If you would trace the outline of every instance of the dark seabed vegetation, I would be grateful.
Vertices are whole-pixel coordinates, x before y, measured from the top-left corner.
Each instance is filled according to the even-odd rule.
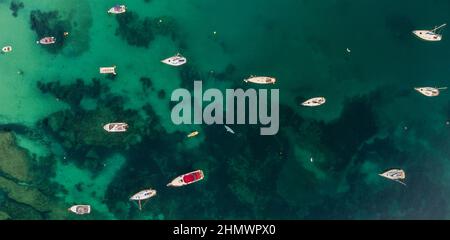
[[[196,0],[181,3],[175,0],[124,1],[128,12],[117,15],[106,14],[115,2],[75,0],[53,5],[51,1],[0,0],[0,27],[3,31],[0,46],[13,45],[13,52],[0,54],[1,98],[4,105],[0,112],[0,219],[366,219],[449,219],[450,169],[450,100],[448,90],[442,90],[438,97],[429,98],[418,93],[413,87],[447,87],[449,83],[450,44],[448,30],[444,29],[442,42],[425,42],[415,38],[410,31],[417,29],[428,29],[449,21],[450,2],[442,0],[432,1],[325,1],[293,0],[256,2]],[[176,125],[171,122],[170,111],[176,103],[171,101],[172,91],[181,87],[193,91],[193,80],[202,80],[205,88],[280,89],[280,131],[274,136],[260,136],[260,125],[229,125],[236,133],[231,135],[222,125]],[[169,188],[165,185],[175,177],[198,169],[204,170],[205,180],[180,188]],[[157,189],[158,195],[146,202],[141,212],[129,196],[147,188]],[[277,78],[276,85],[252,85],[241,80],[250,75],[269,75]],[[380,173],[394,168],[406,171],[405,185],[380,177]],[[189,61],[179,68],[165,65],[160,61],[181,52]],[[109,122],[127,122],[130,128],[124,133],[108,133],[102,127]],[[91,204],[92,214],[79,216],[66,211],[73,204]],[[312,108],[301,106],[302,101],[322,95],[328,100],[323,106]],[[117,75],[100,75],[97,68],[117,65]],[[53,45],[37,45],[36,40],[53,35],[58,40]],[[196,138],[185,137],[192,131],[200,131]]]

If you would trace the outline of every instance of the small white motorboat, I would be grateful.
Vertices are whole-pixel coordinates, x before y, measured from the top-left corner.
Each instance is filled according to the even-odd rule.
[[[307,100],[300,105],[311,107],[319,106],[325,103],[326,101],[327,100],[323,97],[314,97],[316,98],[312,98]]]
[[[424,95],[428,97],[434,97],[439,95],[440,94],[440,90],[444,90],[448,88],[446,87],[435,88],[431,87],[418,87],[413,89]]]
[[[12,46],[5,46],[2,48],[2,52],[4,53],[7,53],[12,51]]]
[[[124,5],[117,5],[113,7],[108,10],[108,13],[113,14],[121,14],[126,12],[126,6]]]
[[[44,45],[54,44],[56,42],[56,38],[54,37],[45,37],[43,38],[36,42],[36,43]]]
[[[391,180],[398,182],[404,185],[406,185],[403,181],[406,177],[404,170],[400,169],[392,169],[380,174],[379,175],[379,176],[384,177]]]
[[[262,76],[253,76],[253,75],[248,78],[249,79],[244,79],[244,82],[250,82],[258,84],[275,84],[276,80],[276,79],[272,77]]]
[[[75,205],[71,207],[68,210],[76,214],[80,215],[89,214],[91,211],[91,206],[89,205]]]
[[[191,172],[177,177],[170,182],[167,186],[175,187],[179,187],[191,184],[199,181],[203,179],[204,177],[203,171],[201,170],[197,170],[192,172]]]
[[[111,66],[113,67],[101,67],[99,68],[99,72],[102,74],[111,74],[116,75],[116,66]]]
[[[103,126],[103,128],[108,132],[126,132],[128,128],[128,124],[126,123],[109,123]]]
[[[142,206],[141,201],[147,200],[157,195],[157,191],[153,189],[146,189],[137,193],[130,197],[130,201],[138,201],[139,206],[139,210],[142,210]]]
[[[229,132],[233,134],[235,134],[235,133],[231,128],[226,125],[224,125],[225,128],[227,132]]]
[[[200,133],[197,131],[195,131],[190,133],[186,136],[189,138],[191,138],[196,136]]]
[[[162,62],[169,65],[174,66],[180,66],[186,63],[187,61],[187,59],[180,54],[179,53],[174,56],[168,58],[161,61]]]
[[[435,29],[429,30],[414,30],[413,33],[416,36],[421,39],[425,41],[441,41],[442,39],[442,34],[439,33],[438,30],[441,29],[447,25],[445,24],[441,24],[443,25],[433,28]]]

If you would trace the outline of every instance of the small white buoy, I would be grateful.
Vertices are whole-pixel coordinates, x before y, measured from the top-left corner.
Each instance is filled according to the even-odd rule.
[[[310,161],[313,162],[313,158],[311,156]]]
[[[347,48],[346,47],[346,51],[349,53],[351,53],[351,49]]]
[[[159,23],[162,23],[163,20],[161,19],[160,18]]]
[[[408,127],[406,126],[405,125],[404,130],[408,130]]]
[[[450,121],[448,121],[447,120],[446,125],[450,125]]]

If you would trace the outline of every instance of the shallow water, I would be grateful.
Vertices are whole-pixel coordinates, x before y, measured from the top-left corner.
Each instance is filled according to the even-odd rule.
[[[161,29],[153,28],[154,38],[146,47],[133,46],[117,33],[120,16],[111,16],[105,12],[117,2],[110,0],[22,0],[24,7],[13,18],[9,0],[0,0],[0,46],[13,45],[13,52],[0,55],[0,128],[14,134],[17,146],[28,153],[31,179],[28,184],[45,194],[54,210],[49,214],[25,199],[35,199],[36,195],[25,196],[19,200],[4,194],[6,187],[0,186],[0,211],[18,219],[288,219],[448,219],[450,215],[448,197],[450,193],[449,156],[449,93],[444,89],[439,97],[428,98],[413,91],[416,86],[449,86],[450,46],[444,29],[444,41],[437,43],[422,42],[411,35],[412,30],[429,28],[449,21],[450,4],[447,0],[426,1],[282,0],[254,1],[180,0],[123,1],[139,20],[126,26],[139,28],[145,18],[155,22],[162,19]],[[280,96],[280,132],[275,136],[260,136],[258,126],[234,125],[235,135],[228,134],[222,125],[174,125],[170,118],[170,93],[180,87],[193,88],[193,80],[203,80],[204,88],[248,87],[241,80],[252,74],[276,76]],[[58,19],[71,29],[61,50],[52,51],[35,43],[40,37],[30,27],[30,14],[35,10],[58,11]],[[206,173],[203,181],[184,188],[170,189],[165,186],[171,178],[194,169],[201,169]],[[128,199],[134,193],[149,187],[157,189],[159,194],[147,203],[141,212]],[[406,187],[379,177],[378,173],[391,168],[402,168],[407,172]],[[124,135],[107,135],[100,127],[108,121],[127,121],[132,129]],[[161,64],[160,60],[181,51],[188,59],[186,66],[175,68]],[[94,212],[88,216],[67,215],[66,209],[73,204],[91,204]],[[328,102],[318,108],[302,108],[298,101],[315,96],[325,96]],[[99,74],[98,67],[117,65],[118,74],[113,80]],[[37,83],[59,82],[60,86],[43,93]],[[186,135],[195,130],[201,131],[198,137],[186,140]],[[151,85],[143,86],[143,77],[150,79]],[[136,38],[142,30],[126,36]],[[0,170],[0,175],[15,180]]]

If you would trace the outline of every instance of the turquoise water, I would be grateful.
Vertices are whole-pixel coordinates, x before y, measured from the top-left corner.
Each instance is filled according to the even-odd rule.
[[[123,1],[129,10],[126,15],[112,16],[105,12],[118,2],[107,0],[22,0],[24,6],[13,17],[10,0],[0,0],[0,46],[12,45],[13,52],[0,55],[0,130],[16,140],[0,149],[0,217],[16,219],[449,219],[450,174],[449,153],[449,93],[444,89],[439,97],[427,98],[412,89],[418,86],[444,87],[449,85],[450,44],[445,29],[443,42],[433,43],[420,41],[410,34],[413,29],[427,29],[449,21],[450,1],[284,0],[280,1],[154,0]],[[222,126],[192,125],[174,125],[170,118],[170,93],[180,87],[193,88],[193,80],[203,80],[204,88],[248,88],[241,80],[252,74],[277,77],[276,88],[280,89],[280,132],[274,136],[259,136],[259,126],[244,125],[232,126],[237,134],[229,135]],[[36,26],[57,35],[69,31],[61,46],[41,46],[36,44],[42,32],[31,29],[33,16],[37,16],[37,9],[42,15],[56,10],[57,14]],[[172,189],[165,186],[174,176],[201,168],[205,173],[204,181],[182,188]],[[128,200],[132,194],[149,187],[157,189],[158,195],[146,203],[142,212]],[[131,129],[123,135],[107,135],[100,126],[110,121],[127,121]],[[406,171],[406,186],[381,178],[377,174],[391,168],[400,168]],[[188,57],[188,64],[179,68],[163,65],[159,61],[178,52]],[[65,210],[73,204],[90,204],[93,210],[90,215],[78,216],[70,214]],[[325,96],[328,102],[318,108],[300,107],[300,101],[315,96]],[[98,67],[116,65],[118,74],[114,79],[98,74]],[[199,137],[187,139],[186,135],[195,130],[200,132]],[[24,161],[11,161],[12,154]]]

